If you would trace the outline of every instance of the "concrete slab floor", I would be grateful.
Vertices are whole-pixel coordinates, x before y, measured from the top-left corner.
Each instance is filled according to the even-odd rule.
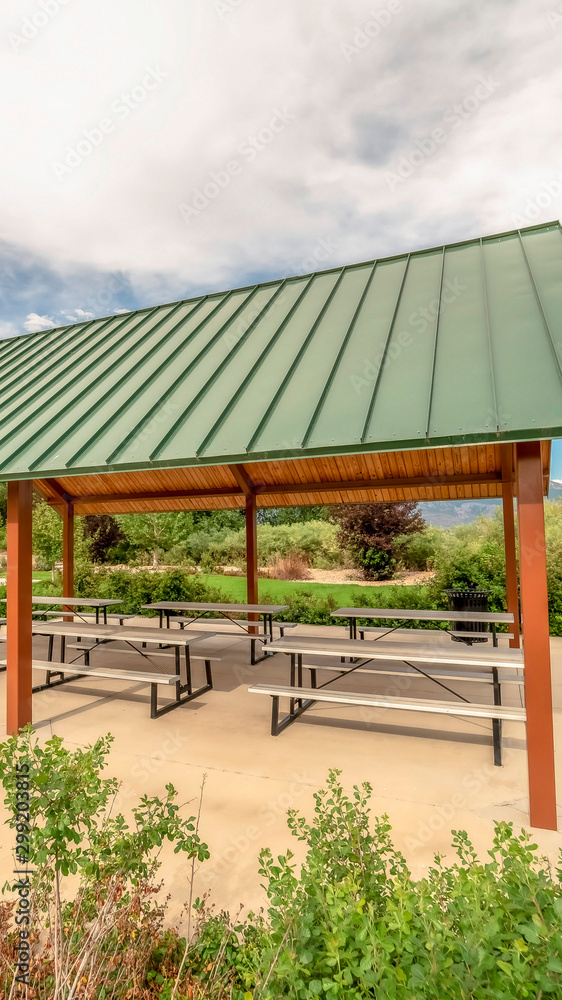
[[[329,767],[340,767],[345,788],[367,780],[373,785],[373,815],[389,814],[397,847],[403,851],[415,875],[422,876],[437,851],[451,858],[450,829],[465,828],[483,857],[491,845],[494,820],[507,820],[528,829],[528,799],[524,725],[505,724],[504,766],[493,767],[490,722],[395,711],[366,712],[333,705],[316,706],[278,738],[270,737],[270,698],[248,694],[250,683],[288,682],[288,658],[281,653],[253,667],[249,666],[249,644],[224,638],[205,640],[210,653],[219,651],[223,658],[213,666],[214,689],[156,721],[149,718],[149,688],[136,682],[85,678],[34,696],[34,724],[41,740],[58,733],[69,748],[86,745],[109,731],[115,738],[107,772],[121,781],[116,808],[126,813],[145,794],[162,794],[169,780],[177,787],[185,816],[195,813],[202,779],[206,775],[200,836],[210,845],[211,857],[195,875],[195,896],[210,889],[216,906],[236,910],[241,903],[255,910],[267,904],[258,873],[258,849],[267,845],[277,854],[290,847],[301,855],[286,826],[286,810],[292,806],[312,816],[314,791],[324,784]],[[169,920],[176,920],[189,893],[189,864],[166,844],[160,875],[170,899]],[[562,638],[551,639],[559,795],[562,802]],[[334,685],[348,690],[388,692],[394,679],[356,674]],[[0,828],[0,882],[11,876],[13,835],[4,824]],[[556,862],[562,842],[561,833],[533,830],[533,837],[543,853]],[[114,645],[93,654],[103,664],[134,668],[137,660]],[[418,675],[408,684],[407,693],[447,700],[451,696]],[[452,687],[476,702],[492,701],[489,685],[450,682]],[[5,736],[5,672],[0,675],[0,739]],[[299,626],[297,631],[335,636],[346,634],[341,628]],[[502,689],[505,704],[520,704],[520,688],[510,684]],[[35,639],[35,656],[46,657],[45,639]],[[160,669],[166,669],[166,655],[154,658]],[[203,680],[202,663],[195,663],[195,675]],[[170,696],[163,687],[162,703]]]

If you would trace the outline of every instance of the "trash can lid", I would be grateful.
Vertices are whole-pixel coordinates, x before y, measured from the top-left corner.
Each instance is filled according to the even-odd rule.
[[[491,593],[491,590],[479,589],[472,589],[468,588],[464,589],[458,588],[446,588],[445,593],[452,595],[467,596],[465,595],[474,596],[485,596]]]

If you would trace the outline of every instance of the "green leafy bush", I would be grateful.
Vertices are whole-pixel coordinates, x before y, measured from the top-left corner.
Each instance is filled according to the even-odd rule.
[[[386,594],[379,588],[358,587],[356,592],[351,595],[350,606],[379,608],[387,606],[390,598],[392,608],[417,608],[421,609],[440,608],[446,605],[445,595],[435,595],[427,586],[393,587],[390,595]],[[298,593],[288,592],[281,601],[289,606],[287,610],[276,614],[276,620],[295,621],[307,624],[328,625],[342,625],[342,619],[331,618],[331,613],[339,607],[341,603],[329,594],[320,597],[317,591],[303,587]],[[266,603],[278,603],[269,596],[265,585],[260,597]],[[435,628],[435,622],[412,622],[415,627],[426,628]],[[391,619],[390,624],[407,628],[408,622]],[[372,619],[358,620],[359,624],[372,625]]]
[[[317,560],[321,560],[324,566],[334,566],[341,565],[344,557],[337,543],[337,528],[327,521],[304,521],[306,522],[274,525],[267,523],[259,524],[257,529],[259,558],[262,565],[270,565],[280,558],[295,554],[309,565],[315,565]],[[184,544],[186,555],[198,564],[205,559],[208,565],[220,565],[231,564],[244,566],[246,557],[246,543],[245,528],[235,531],[205,533],[196,531],[186,539]]]
[[[447,866],[438,855],[425,878],[414,880],[401,853],[394,847],[386,815],[371,823],[369,803],[371,788],[367,782],[347,796],[336,772],[331,770],[326,787],[315,794],[315,814],[311,823],[291,809],[287,821],[293,836],[307,845],[307,855],[299,873],[290,850],[276,859],[268,849],[260,853],[261,871],[269,901],[268,922],[253,918],[233,928],[226,917],[210,919],[199,928],[197,943],[188,956],[195,962],[202,954],[209,981],[230,983],[232,1000],[261,1000],[289,997],[299,1000],[320,997],[326,1000],[491,1000],[560,997],[562,993],[562,921],[561,868],[554,876],[525,832],[515,836],[511,824],[498,823],[486,863],[479,860],[465,831],[452,832],[457,861]],[[233,949],[234,934],[239,946]]]
[[[434,592],[441,593],[447,588],[474,589],[489,589],[489,608],[494,611],[501,611],[506,609],[505,580],[505,563],[502,513],[499,509],[492,517],[481,516],[471,523],[453,528],[443,533],[442,542],[435,556],[435,567],[436,573],[433,585]]]
[[[502,510],[498,507],[492,517],[482,516],[472,523],[456,527],[442,532],[441,542],[436,551],[435,560],[436,574],[432,586],[433,599],[446,606],[444,590],[449,587],[489,589],[489,608],[494,611],[506,611],[505,576],[505,564]],[[548,593],[550,617],[550,630],[552,635],[562,635],[562,502],[545,501],[545,527]]]
[[[148,571],[102,570],[94,574],[91,583],[94,592],[87,595],[103,598],[113,597],[121,600],[120,610],[130,613],[151,614],[141,610],[143,604],[165,601],[196,601],[218,602],[223,596],[220,591],[209,587],[196,574],[177,569],[161,573],[152,573]]]
[[[371,786],[366,782],[346,793],[337,770],[330,770],[326,786],[314,794],[315,808],[310,821],[293,809],[288,812],[288,830],[307,850],[301,867],[290,850],[276,858],[268,848],[260,852],[259,868],[269,903],[266,914],[215,913],[206,898],[194,900],[195,928],[192,936],[190,910],[185,937],[174,927],[165,927],[166,905],[153,902],[159,846],[168,839],[194,863],[209,856],[198,834],[199,818],[181,819],[171,784],[164,799],[143,797],[133,812],[134,825],[110,811],[117,782],[102,775],[112,737],[103,737],[84,749],[67,750],[56,736],[39,747],[30,727],[6,743],[0,770],[12,827],[22,823],[16,809],[22,763],[26,762],[30,799],[28,827],[33,859],[31,995],[40,1000],[110,1000],[266,1000],[323,998],[329,1000],[544,1000],[562,997],[562,866],[553,871],[526,833],[515,834],[511,824],[498,823],[486,860],[478,857],[465,831],[452,831],[456,860],[448,865],[437,855],[425,878],[415,879],[393,841],[387,816],[371,819]],[[13,903],[0,901],[0,988],[9,996],[16,954]],[[64,886],[72,888],[72,895],[64,899]]]
[[[31,868],[28,915],[33,947],[29,973],[32,996],[47,1000],[56,998],[131,996],[137,981],[144,981],[155,938],[161,933],[165,908],[152,900],[158,888],[152,880],[159,866],[158,854],[166,839],[189,858],[204,861],[210,854],[198,834],[198,819],[181,817],[174,787],[168,783],[165,798],[143,796],[132,810],[132,824],[112,809],[118,790],[117,780],[100,775],[106,765],[112,736],[99,737],[90,747],[68,750],[57,735],[40,745],[30,725],[4,742],[0,759],[0,773],[8,819],[20,851]],[[13,903],[4,902],[0,919],[4,928],[0,984],[9,994],[15,968],[17,932]]]
[[[397,557],[405,569],[424,571],[433,568],[437,554],[443,543],[444,529],[433,526],[427,526],[423,531],[407,536],[397,537],[395,544]]]

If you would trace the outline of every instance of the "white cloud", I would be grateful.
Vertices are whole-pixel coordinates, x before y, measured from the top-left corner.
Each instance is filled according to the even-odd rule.
[[[21,331],[19,331],[14,323],[9,321],[0,321],[0,339],[3,339],[17,335]]]
[[[76,308],[72,312],[68,313],[61,309],[61,312],[68,323],[72,324],[82,322],[94,318],[94,312],[86,311],[80,308]]]
[[[130,310],[123,308],[119,309],[116,309],[115,312],[116,315],[128,313]]]
[[[54,328],[56,324],[54,320],[47,316],[40,316],[36,313],[33,312],[28,314],[26,320],[23,325],[27,332],[37,332]]]
[[[391,7],[390,0],[374,5],[371,0],[275,0],[220,4],[178,0],[155,5],[134,0],[83,0],[62,6],[43,28],[14,50],[9,34],[20,34],[23,17],[21,0],[3,0],[4,43],[0,57],[0,87],[15,96],[0,107],[0,127],[8,153],[0,161],[0,204],[6,238],[24,245],[64,274],[75,266],[127,272],[134,289],[156,301],[180,289],[224,287],[246,274],[291,272],[295,262],[309,258],[322,238],[336,245],[329,265],[514,227],[515,220],[544,220],[562,215],[558,118],[552,111],[562,100],[561,32],[548,21],[551,0],[500,0],[496,3],[403,0],[388,24],[376,33],[371,12]],[[448,127],[446,140],[390,191],[386,175],[473,95],[482,78],[498,85],[457,127]],[[200,190],[208,204],[184,222],[179,205],[194,204]],[[58,178],[53,163],[79,160],[69,173]],[[165,74],[152,91],[147,88],[149,71]],[[291,115],[283,129],[277,129],[279,116]],[[545,206],[544,184],[554,192]]]

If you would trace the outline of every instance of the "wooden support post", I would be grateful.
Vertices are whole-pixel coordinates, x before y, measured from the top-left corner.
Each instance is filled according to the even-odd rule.
[[[520,616],[517,559],[515,534],[514,501],[515,449],[512,444],[502,444],[501,449],[503,519],[504,531],[504,544],[506,571],[506,591],[508,611],[514,615],[513,638],[508,641],[511,648],[520,648]]]
[[[71,503],[65,503],[62,509],[63,531],[63,596],[70,597],[74,597],[74,505]],[[63,610],[72,611],[67,606]],[[74,620],[67,616],[64,620]]]
[[[530,810],[530,824],[535,827],[557,830],[553,726],[545,540],[543,497],[543,481],[540,442],[525,442],[517,445],[517,484],[522,623],[525,659],[525,690],[527,721],[527,746]]]
[[[8,482],[7,534],[7,735],[14,734],[32,720],[32,497],[32,480]]]
[[[514,623],[511,629],[514,637],[508,642],[511,648],[520,648],[520,622],[518,576],[515,534],[514,503],[514,493],[513,482],[503,484],[502,488],[506,575],[507,609],[514,615]]]
[[[258,572],[257,549],[257,507],[255,494],[249,493],[245,497],[246,527],[246,555],[247,577],[247,604],[258,604]],[[250,621],[259,621],[258,615],[253,614],[248,616]],[[250,629],[252,633],[258,629]]]

